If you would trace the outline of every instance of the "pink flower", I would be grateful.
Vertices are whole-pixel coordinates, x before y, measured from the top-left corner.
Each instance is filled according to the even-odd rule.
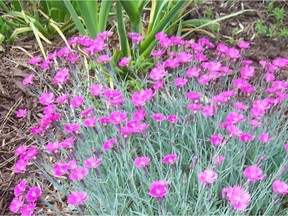
[[[170,155],[165,155],[162,160],[163,163],[170,164],[171,165],[175,163],[178,159],[178,158],[176,154],[168,154]]]
[[[200,100],[201,96],[201,94],[197,92],[191,91],[189,93],[188,91],[186,95],[189,100],[196,101],[196,102]]]
[[[168,190],[167,187],[169,183],[165,180],[162,180],[158,181],[153,181],[150,186],[149,195],[153,197],[160,198],[161,198],[168,194]]]
[[[241,138],[239,139],[243,142],[248,142],[253,140],[254,138],[255,137],[251,134],[247,133],[242,133],[239,138]]]
[[[57,52],[57,56],[60,57],[64,56],[68,56],[68,55],[71,51],[71,49],[66,46],[64,47],[63,47],[59,50]]]
[[[25,181],[21,181],[21,182],[17,184],[14,188],[14,195],[17,197],[21,195],[25,190],[27,185],[27,182]]]
[[[163,78],[167,73],[167,72],[162,65],[158,65],[156,66],[151,70],[150,75],[149,74],[150,79],[157,81],[158,80],[162,80]]]
[[[145,119],[146,113],[147,112],[143,109],[137,109],[133,114],[134,121],[135,120],[140,121]]]
[[[288,194],[288,184],[286,182],[279,180],[275,180],[272,185],[273,191],[277,194],[284,195]]]
[[[270,142],[270,141],[274,139],[268,136],[270,135],[267,133],[262,133],[261,135],[260,133],[258,140],[259,138],[259,141],[266,143]]]
[[[84,166],[88,168],[97,168],[102,162],[102,158],[100,158],[98,159],[92,156],[90,157],[85,161],[84,162]]]
[[[9,208],[10,211],[14,213],[18,213],[20,209],[23,205],[24,203],[21,197],[15,197],[11,202]]]
[[[109,118],[111,123],[116,124],[120,124],[125,121],[126,121],[127,117],[127,114],[124,112],[119,111],[121,110],[115,110],[117,111],[113,111],[110,115]]]
[[[214,165],[219,165],[223,163],[225,159],[225,156],[223,155],[216,155],[218,156],[214,156],[212,161]]]
[[[153,119],[157,121],[158,122],[160,122],[166,119],[166,117],[161,113],[154,113],[156,114],[152,114],[151,117]]]
[[[226,120],[227,124],[237,124],[241,122],[245,121],[245,117],[240,113],[236,112],[231,112],[226,116]]]
[[[14,172],[17,173],[23,173],[21,172],[25,171],[26,168],[28,164],[28,161],[23,159],[19,159],[16,163],[14,167]]]
[[[36,65],[42,61],[42,58],[40,56],[36,56],[29,59],[29,64],[34,65]]]
[[[202,111],[203,115],[207,117],[210,117],[214,115],[214,108],[215,110],[214,105],[210,104],[205,106],[204,107]]]
[[[53,83],[57,84],[61,84],[66,82],[69,78],[69,69],[67,68],[62,68],[58,70],[56,74],[53,78]]]
[[[95,126],[97,121],[96,116],[92,116],[88,117],[88,118],[83,121],[85,122],[83,122],[85,127],[94,127]]]
[[[35,77],[34,74],[31,74],[29,75],[23,79],[22,83],[24,86],[28,85],[32,83]]]
[[[86,192],[74,191],[76,192],[72,192],[68,197],[67,202],[71,205],[80,205],[87,200],[87,194]]]
[[[17,155],[23,155],[24,157],[27,147],[23,145],[21,145],[15,150],[14,154]]]
[[[102,54],[104,55],[100,55],[97,59],[97,62],[100,63],[106,63],[110,61],[111,59],[112,61],[112,57],[106,54]]]
[[[144,167],[148,165],[149,165],[150,161],[150,158],[148,157],[137,157],[134,161],[134,165],[137,167]]]
[[[75,96],[71,101],[71,106],[75,108],[76,108],[82,105],[84,101],[84,97],[82,96]]]
[[[202,70],[198,67],[194,67],[189,69],[186,71],[186,75],[189,79],[190,78],[198,77],[201,71]]]
[[[179,77],[175,79],[175,83],[174,83],[176,87],[182,87],[186,85],[188,81],[187,80],[187,79],[180,77]]]
[[[72,63],[76,62],[79,58],[79,57],[80,56],[71,54],[67,56],[66,59],[67,61]]]
[[[253,165],[251,166],[250,166],[246,168],[245,169],[243,173],[246,178],[251,182],[254,182],[258,180],[260,181],[264,178],[263,171],[258,167]]]
[[[64,126],[65,131],[67,131],[69,133],[75,132],[79,130],[80,126],[80,125],[76,123],[74,124],[68,124]]]
[[[243,110],[247,110],[248,108],[248,106],[241,102],[237,102],[234,104],[234,108],[240,111]]]
[[[60,143],[56,142],[50,142],[46,145],[46,149],[48,152],[52,152],[56,151],[61,148],[61,147]]]
[[[230,136],[239,136],[243,133],[242,132],[237,126],[233,125],[228,125],[226,128],[229,135]]]
[[[223,141],[223,137],[220,135],[212,135],[210,139],[211,143],[216,146],[220,146],[220,145],[224,144]]]
[[[65,164],[57,163],[53,165],[53,175],[56,177],[58,177],[66,174],[68,170],[68,168],[69,168],[67,164]]]
[[[41,194],[41,188],[39,187],[31,187],[27,193],[26,196],[26,200],[29,202],[35,202]]]
[[[102,149],[106,151],[112,149],[115,143],[115,140],[112,138],[108,140],[103,143],[102,148]]]
[[[254,67],[250,66],[244,66],[241,70],[241,77],[246,80],[247,80],[253,77],[255,72]]]
[[[20,210],[21,214],[21,216],[29,216],[33,215],[33,213],[36,207],[36,203],[28,203],[30,204],[23,205]]]
[[[179,119],[179,117],[175,115],[170,115],[168,116],[167,117],[167,121],[171,123],[174,123],[178,121]]]
[[[87,116],[95,109],[92,107],[90,107],[82,111],[80,115],[81,115],[82,117]]]
[[[63,94],[65,95],[60,96],[56,99],[56,103],[62,103],[66,101],[69,97],[69,95],[67,94]]]
[[[104,92],[104,96],[109,100],[109,104],[112,106],[116,106],[122,104],[124,100],[123,96],[122,98],[122,94],[119,90],[113,89],[106,89]]]
[[[237,44],[239,48],[244,49],[248,49],[250,46],[249,42],[243,41],[239,41]]]
[[[101,95],[103,92],[103,85],[101,84],[95,84],[91,86],[89,90],[92,95],[97,96]]]
[[[143,90],[133,93],[132,96],[132,104],[135,106],[141,106],[145,105],[146,102],[152,99],[153,95],[153,93],[152,89],[145,89],[147,90]]]
[[[88,173],[88,169],[84,168],[77,168],[73,170],[69,176],[69,179],[73,181],[78,180],[82,180]]]
[[[128,32],[128,37],[132,39],[132,41],[136,43],[137,44],[145,38],[138,33],[130,32],[129,34]]]
[[[69,148],[70,147],[74,144],[75,140],[75,138],[74,137],[70,137],[66,139],[65,139],[59,143],[61,147],[65,148]]]
[[[238,49],[234,48],[229,48],[226,53],[228,57],[229,57],[236,60],[237,59],[240,57],[240,53]]]
[[[129,63],[131,59],[131,57],[124,57],[119,61],[118,65],[121,67],[123,67],[129,65]]]
[[[19,109],[16,114],[16,115],[18,118],[25,117],[27,113],[27,110],[25,109]]]
[[[284,146],[285,150],[288,151],[288,144],[287,142]]]
[[[164,81],[163,80],[159,80],[155,82],[154,81],[153,88],[154,90],[158,90],[164,87]]]
[[[248,191],[247,191],[240,186],[235,186],[231,187],[226,187],[222,189],[222,197],[225,199],[229,200],[232,204],[233,208],[239,211],[245,210],[248,206],[251,199],[251,197]]]
[[[233,80],[232,85],[236,88],[241,89],[245,87],[249,86],[249,83],[245,80],[241,78],[236,78],[238,79]]]
[[[39,102],[43,105],[48,105],[54,102],[54,98],[55,100],[53,93],[42,93],[39,99]]]
[[[203,171],[198,174],[198,179],[201,183],[206,184],[210,184],[212,183],[217,179],[218,175],[218,174],[211,169],[207,169]]]
[[[198,104],[192,103],[190,104],[186,107],[190,110],[194,111],[195,112],[201,110],[203,108],[201,104]]]

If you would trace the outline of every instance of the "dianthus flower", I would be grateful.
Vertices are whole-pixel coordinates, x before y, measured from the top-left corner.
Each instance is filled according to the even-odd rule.
[[[88,168],[97,168],[102,162],[102,158],[98,158],[98,159],[92,156],[90,157],[86,160],[84,162],[84,166]]]
[[[248,206],[251,199],[251,197],[248,191],[247,191],[240,186],[235,186],[231,187],[226,187],[222,189],[222,196],[223,198],[228,200],[231,202],[234,209],[240,211],[245,210]]]
[[[156,65],[151,71],[149,76],[150,78],[151,79],[156,81],[160,80],[164,79],[163,78],[167,73],[167,72],[162,65]]]
[[[267,143],[271,141],[272,140],[274,139],[271,137],[270,138],[268,133],[263,133],[261,134],[260,134],[258,138],[259,140],[260,141],[264,143]]]
[[[27,114],[27,110],[25,109],[19,109],[16,114],[16,117],[21,118],[26,116]]]
[[[286,182],[279,180],[275,180],[272,185],[273,191],[277,194],[284,195],[288,194],[288,184]]]
[[[190,78],[198,77],[201,71],[202,70],[198,67],[194,67],[189,69],[186,71],[186,75],[189,79]]]
[[[31,187],[28,191],[26,195],[26,200],[29,202],[35,202],[41,194],[41,192],[42,192],[40,187]]]
[[[158,122],[160,122],[166,119],[166,117],[161,113],[154,113],[156,114],[152,114],[151,117],[153,119],[157,121]]]
[[[62,103],[66,101],[69,97],[69,95],[67,94],[63,94],[65,95],[60,96],[57,98],[56,99],[56,103]]]
[[[18,213],[21,208],[22,207],[24,203],[21,197],[15,197],[11,202],[9,208],[10,211],[14,213]]]
[[[21,195],[23,195],[21,194],[25,191],[27,184],[27,182],[25,181],[21,181],[21,182],[17,184],[14,188],[14,195],[17,197]]]
[[[29,75],[23,79],[22,83],[24,86],[28,85],[32,83],[35,77],[35,75],[33,74],[31,74]]]
[[[133,116],[134,120],[136,120],[140,121],[145,119],[146,115],[146,111],[143,109],[136,109],[138,110],[134,111]]]
[[[219,165],[223,163],[225,159],[225,156],[223,155],[217,155],[213,157],[212,161],[214,165]]]
[[[36,65],[42,61],[42,58],[40,56],[36,56],[29,59],[29,64],[34,65]]]
[[[95,84],[91,86],[89,90],[92,95],[97,96],[101,95],[103,92],[103,85],[101,84]]]
[[[123,67],[129,65],[131,58],[132,57],[124,57],[119,61],[118,65],[121,67]]]
[[[75,132],[79,130],[80,126],[80,125],[76,123],[74,124],[68,124],[64,126],[65,131],[67,131],[69,133]]]
[[[103,151],[104,149],[105,151],[113,148],[115,142],[116,141],[112,138],[108,140],[103,143],[102,147]]]
[[[154,181],[151,183],[149,192],[150,196],[158,198],[161,198],[168,194],[168,190],[167,187],[169,183],[165,180],[162,180],[158,181]]]
[[[175,79],[175,83],[174,83],[176,87],[182,87],[186,85],[188,81],[187,80],[187,79],[180,77],[179,77]]]
[[[72,98],[71,102],[71,106],[75,108],[76,108],[82,105],[84,101],[84,97],[82,96],[74,96],[76,97]]]
[[[96,116],[91,116],[87,118],[83,121],[84,126],[87,127],[94,127],[95,126],[97,121]]]
[[[216,146],[220,146],[220,145],[224,144],[223,141],[223,137],[220,135],[212,135],[210,139],[211,143]]]
[[[116,124],[121,124],[124,120],[125,122],[127,118],[127,114],[124,112],[119,111],[121,110],[115,110],[117,111],[113,111],[110,115],[109,118],[111,123]]]
[[[175,163],[178,159],[178,158],[176,154],[167,154],[169,155],[165,155],[162,160],[163,163],[170,164],[170,165]]]
[[[137,167],[144,167],[148,165],[149,165],[150,161],[150,158],[148,157],[137,157],[134,161],[134,165]]]
[[[168,116],[167,117],[167,121],[171,123],[174,123],[178,121],[179,119],[179,117],[175,115],[170,115]]]
[[[87,174],[88,176],[88,169],[84,168],[77,168],[73,170],[69,176],[69,179],[73,181],[78,180],[82,180]]]
[[[39,99],[39,102],[43,105],[48,105],[54,102],[54,98],[55,100],[53,93],[42,93]]]
[[[132,104],[135,106],[141,106],[145,105],[146,102],[152,99],[153,95],[153,93],[152,89],[146,89],[144,90],[143,90],[136,92],[132,94]]]
[[[106,54],[102,54],[104,55],[100,55],[97,59],[97,62],[100,63],[106,63],[110,61],[111,59],[112,61],[112,57]]]
[[[239,139],[243,142],[248,142],[253,140],[254,138],[255,137],[251,134],[247,133],[242,133],[239,138],[241,138]]]
[[[140,42],[145,38],[138,33],[132,32],[130,32],[129,34],[128,32],[128,37],[132,39],[132,41],[136,43],[137,44]]]
[[[76,191],[74,192],[73,192],[68,196],[67,201],[70,205],[80,205],[87,200],[87,193],[85,192]]]
[[[56,74],[53,78],[53,83],[57,84],[61,84],[66,82],[69,78],[69,69],[67,68],[62,68],[58,70]]]
[[[216,172],[211,169],[207,169],[203,171],[198,174],[198,179],[201,183],[206,184],[210,184],[212,183],[217,179],[218,175]]]
[[[258,167],[253,165],[251,166],[250,166],[246,168],[245,169],[243,173],[246,178],[251,182],[260,181],[264,178],[263,171]]]
[[[210,117],[214,115],[215,108],[214,105],[210,104],[205,106],[204,107],[202,111],[203,115],[207,117]]]

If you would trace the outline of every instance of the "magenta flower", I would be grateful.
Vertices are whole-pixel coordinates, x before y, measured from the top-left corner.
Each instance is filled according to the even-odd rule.
[[[88,169],[84,168],[77,168],[73,170],[69,176],[69,179],[73,181],[78,180],[82,180],[88,173]]]
[[[74,144],[75,140],[75,138],[74,137],[70,137],[66,139],[65,139],[59,143],[61,147],[65,148],[69,148],[70,147]]]
[[[125,121],[126,121],[127,117],[127,114],[124,112],[119,111],[121,110],[115,110],[117,111],[113,111],[110,115],[109,118],[111,123],[116,124],[120,124]]]
[[[239,139],[243,142],[248,142],[253,140],[254,138],[255,137],[251,134],[247,133],[242,133],[239,138],[241,138]]]
[[[102,149],[106,151],[112,149],[115,143],[115,140],[112,138],[108,140],[103,143],[102,148]]]
[[[191,68],[186,71],[186,75],[189,79],[190,78],[198,77],[200,73],[201,69],[197,67],[193,67],[195,68]]]
[[[14,168],[14,172],[17,173],[23,173],[21,172],[25,171],[26,168],[28,164],[28,161],[23,159],[19,159],[15,164]]]
[[[87,119],[85,119],[83,123],[85,127],[94,127],[95,126],[97,121],[96,116],[92,116],[88,117]]]
[[[190,103],[192,104],[190,104],[186,107],[190,110],[191,110],[195,112],[200,110],[204,107],[200,104]]]
[[[163,80],[159,80],[155,82],[154,81],[153,88],[154,90],[158,90],[164,87],[164,81]]]
[[[112,57],[106,54],[102,54],[104,55],[100,55],[97,59],[97,62],[100,63],[106,63],[112,60]]]
[[[178,121],[179,119],[179,117],[175,115],[170,115],[168,116],[167,117],[167,121],[171,123],[174,123]]]
[[[37,147],[33,146],[31,146],[26,152],[24,159],[29,161],[30,159],[34,159],[37,154],[38,154],[38,150]]]
[[[29,75],[23,79],[22,83],[25,87],[26,86],[32,83],[35,77],[35,75],[33,74],[31,74]]]
[[[264,143],[267,143],[271,141],[272,140],[274,139],[271,137],[270,138],[268,133],[263,133],[261,134],[260,134],[258,138],[259,140],[260,141]]]
[[[130,32],[129,34],[128,32],[128,37],[132,39],[132,41],[136,43],[137,44],[145,38],[138,33],[132,32]]]
[[[239,136],[243,133],[242,132],[237,126],[233,125],[228,125],[226,128],[229,135],[230,136]],[[243,136],[242,139],[245,139],[246,136]]]
[[[132,57],[123,57],[118,63],[118,64],[120,67],[124,67],[128,65],[129,65],[131,58]]]
[[[159,181],[153,181],[150,186],[149,195],[153,197],[160,198],[161,198],[167,195],[168,193],[167,185],[170,183],[165,180],[161,180]]]
[[[249,121],[249,123],[252,127],[256,128],[260,126],[261,124],[262,123],[257,120],[253,119]]]
[[[74,158],[73,160],[71,160],[66,163],[68,171],[69,170],[73,170],[77,168],[77,162]]]
[[[25,152],[26,154],[27,147],[23,145],[21,145],[15,150],[14,154],[16,155],[20,155],[21,157],[21,155],[25,156]]]
[[[141,106],[145,105],[146,102],[152,99],[153,95],[153,93],[152,89],[145,89],[147,90],[142,90],[138,92],[133,93],[132,96],[132,102],[134,106]]]
[[[253,77],[255,72],[254,67],[250,66],[244,66],[241,70],[241,77],[246,80],[247,80]]]
[[[55,100],[53,93],[42,93],[39,99],[39,102],[43,105],[48,105],[54,102],[54,98]]]
[[[82,117],[87,116],[95,109],[92,107],[90,107],[86,109],[81,112],[80,114]]]
[[[102,162],[102,158],[100,158],[98,159],[92,156],[90,157],[85,161],[84,162],[84,166],[88,168],[97,168]]]
[[[260,181],[264,178],[263,171],[258,167],[253,165],[251,166],[250,166],[246,168],[245,169],[243,173],[246,178],[251,182]]]
[[[245,121],[245,117],[240,113],[236,112],[231,112],[226,116],[226,120],[227,124],[237,124],[241,122]]]
[[[207,169],[203,171],[198,174],[198,179],[201,183],[206,184],[210,184],[212,183],[217,179],[218,175],[218,174],[211,169]]]
[[[134,111],[133,116],[134,120],[140,121],[145,119],[146,115],[146,111],[143,109],[136,109],[138,110]]]
[[[288,184],[286,182],[279,180],[275,180],[272,185],[273,191],[277,194],[284,195],[288,194]]]
[[[170,155],[165,155],[162,160],[163,163],[170,164],[171,165],[175,163],[178,159],[178,158],[176,154],[168,154]]]
[[[182,87],[186,85],[188,81],[187,79],[181,77],[177,77],[179,78],[176,78],[174,83],[176,87]]]
[[[86,192],[74,191],[76,192],[72,192],[68,197],[67,202],[71,205],[80,205],[87,200],[87,194]]]
[[[105,98],[109,100],[109,104],[112,106],[116,106],[122,104],[124,100],[123,96],[122,98],[122,94],[119,90],[113,89],[115,90],[111,89],[106,89],[105,91],[104,89],[104,94]]]
[[[224,138],[220,135],[212,135],[210,139],[211,143],[216,146],[220,146],[224,144],[223,139]]]
[[[164,76],[168,73],[164,68],[162,65],[156,65],[151,71],[149,76],[150,78],[151,79],[156,81],[161,80],[162,80]]]
[[[212,161],[214,165],[219,165],[223,163],[225,159],[225,156],[223,155],[216,155],[218,156],[214,156]]]
[[[46,149],[48,152],[52,152],[56,151],[61,148],[61,147],[60,143],[56,142],[48,142],[47,146],[46,144]]]
[[[18,213],[20,209],[23,205],[24,203],[22,199],[23,198],[17,197],[15,197],[11,202],[9,208],[10,211],[14,213]]]
[[[21,215],[25,216],[23,215],[27,216],[25,215],[29,216],[34,214],[33,213],[36,207],[36,203],[28,203],[30,204],[23,205],[20,210],[21,214]]]
[[[26,200],[29,202],[35,202],[41,194],[41,188],[39,187],[31,187],[27,193],[26,196]]]
[[[66,82],[69,78],[69,69],[67,68],[62,68],[58,70],[56,74],[53,78],[53,83],[57,84],[61,84]]]
[[[150,161],[150,158],[148,157],[137,157],[134,161],[134,165],[137,167],[144,167],[148,165],[149,165]]]
[[[34,65],[36,65],[42,61],[42,58],[40,56],[36,56],[29,59],[29,64]]]
[[[226,187],[222,189],[222,196],[223,198],[228,200],[231,202],[234,209],[240,211],[245,210],[248,206],[251,199],[251,197],[248,191],[247,191],[240,186],[235,186],[231,187]]]
[[[202,111],[203,115],[207,117],[210,117],[214,115],[215,108],[214,105],[210,104],[205,106],[204,107]]]
[[[226,53],[228,57],[232,58],[233,59],[238,59],[240,57],[240,53],[238,49],[234,48],[229,48]]]
[[[110,123],[110,118],[108,117],[100,117],[99,120],[101,124],[106,125],[109,123]]]
[[[103,85],[101,84],[95,84],[91,86],[89,90],[92,95],[97,96],[101,95],[103,92]]]
[[[66,56],[68,56],[69,53],[70,55],[71,49],[66,46],[64,47],[63,47],[59,50],[58,50],[56,55],[59,57]]]
[[[244,49],[248,49],[250,47],[250,43],[242,40],[243,41],[239,41],[237,44],[239,48]]]
[[[241,102],[237,102],[234,104],[234,108],[240,111],[245,110],[249,109],[248,108],[248,106]]]
[[[166,119],[166,117],[161,113],[154,113],[156,114],[152,114],[151,117],[153,119],[157,121],[158,122],[160,122]]]
[[[66,101],[69,97],[69,95],[67,94],[63,94],[65,95],[60,96],[56,99],[56,103],[62,103]]]
[[[284,148],[287,152],[288,150],[288,143],[287,143],[284,145]]]
[[[75,108],[76,108],[82,105],[84,101],[84,97],[82,96],[74,96],[76,97],[72,98],[71,102],[71,106]]]
[[[14,195],[17,197],[21,195],[23,195],[21,194],[25,191],[27,184],[27,182],[25,181],[21,181],[21,182],[17,184],[14,188]]]
[[[67,131],[69,133],[75,132],[79,130],[80,126],[80,125],[76,123],[74,124],[68,124],[64,126],[65,131]]]
[[[69,168],[67,164],[56,163],[55,165],[54,163],[53,170],[53,174],[56,178],[57,177],[64,175],[68,172],[68,168]]]
[[[189,93],[188,91],[186,95],[188,99],[192,101],[196,101],[196,102],[200,100],[201,96],[201,94],[197,92],[190,91]]]

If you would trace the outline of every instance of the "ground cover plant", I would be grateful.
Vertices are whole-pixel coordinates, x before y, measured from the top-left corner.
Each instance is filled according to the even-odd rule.
[[[282,70],[288,66],[288,59],[279,57],[270,62],[266,60],[255,62],[245,58],[245,50],[249,48],[249,42],[239,41],[237,47],[221,44],[214,44],[207,39],[201,37],[197,42],[187,41],[175,36],[170,37],[161,32],[156,34],[157,44],[155,50],[151,54],[155,63],[152,67],[137,72],[128,55],[114,65],[108,46],[110,32],[102,32],[94,40],[84,36],[70,39],[68,46],[49,54],[46,60],[36,56],[28,62],[34,66],[33,72],[22,83],[39,97],[39,106],[43,106],[43,113],[38,122],[31,122],[30,136],[38,142],[37,146],[20,146],[15,152],[18,158],[13,171],[23,176],[23,180],[17,184],[14,190],[15,197],[10,204],[10,211],[27,215],[38,213],[36,205],[47,204],[55,214],[62,214],[53,204],[54,200],[68,204],[67,208],[72,212],[88,214],[110,214],[236,215],[259,214],[263,215],[288,214],[286,209],[288,188],[287,179],[287,81],[282,76]],[[126,82],[118,77],[122,67],[131,70],[139,84],[133,89],[127,88]],[[133,33],[129,37],[133,46],[137,52],[140,35]],[[24,107],[17,112],[17,116],[23,121],[30,121],[26,116],[28,112]],[[58,193],[49,193],[49,188],[42,187],[42,179],[49,181]],[[45,89],[39,89],[32,83],[35,78],[46,84]],[[36,166],[40,172],[28,173],[31,166]]]

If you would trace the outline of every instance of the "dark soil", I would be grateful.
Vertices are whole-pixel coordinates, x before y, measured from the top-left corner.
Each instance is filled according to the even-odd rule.
[[[27,39],[22,38],[15,42],[13,46],[3,45],[4,51],[0,51],[0,150],[0,215],[9,214],[9,204],[13,197],[13,188],[20,178],[13,171],[13,166],[15,162],[14,150],[21,144],[33,144],[34,140],[28,140],[25,135],[29,133],[29,127],[26,122],[16,118],[16,111],[20,108],[26,108],[29,112],[28,120],[32,122],[37,119],[37,98],[33,97],[31,92],[21,84],[21,80],[28,75],[30,70],[27,62],[30,57],[27,53],[23,52],[23,48],[32,56],[41,55],[37,43],[33,38]],[[255,23],[258,18],[265,20],[266,24],[273,23],[273,19],[269,18],[262,1],[212,1],[194,7],[186,19],[193,19],[207,16],[207,10],[212,10],[211,20],[245,9],[254,9],[255,11],[245,13],[224,21],[220,22],[220,26],[219,31],[214,32],[206,28],[202,31],[195,31],[189,35],[189,38],[197,40],[200,37],[205,36],[216,42],[222,42],[228,44],[243,39],[252,43],[247,57],[255,61],[262,59],[268,60],[280,56],[288,58],[288,47],[287,38],[270,38],[262,35],[258,35],[255,29]],[[44,45],[47,52],[60,48],[64,43],[58,38],[53,41],[53,45]],[[278,1],[277,6],[285,6],[288,11],[288,3],[284,1]],[[288,29],[288,21],[286,16],[285,24]]]

